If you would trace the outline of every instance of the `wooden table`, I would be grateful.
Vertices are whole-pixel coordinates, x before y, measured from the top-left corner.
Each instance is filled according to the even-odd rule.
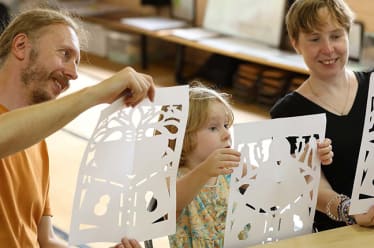
[[[361,227],[357,225],[353,225],[334,229],[317,233],[310,234],[301,236],[263,245],[252,246],[249,248],[291,248],[295,247],[300,248],[366,248],[370,248],[374,247],[374,228],[369,228]]]
[[[234,58],[241,60],[284,70],[301,74],[309,74],[308,70],[303,61],[302,56],[286,51],[257,44],[248,40],[248,42],[244,41],[241,45],[241,49],[234,51],[226,50],[221,47],[214,46],[211,44],[204,43],[204,41],[193,41],[177,37],[172,34],[171,30],[152,31],[121,23],[121,18],[126,17],[135,17],[137,14],[129,11],[122,12],[118,12],[105,15],[83,17],[84,20],[95,23],[116,31],[131,33],[140,35],[141,55],[142,68],[146,69],[148,65],[147,50],[147,37],[157,38],[177,45],[177,50],[175,74],[177,81],[181,76],[184,65],[184,53],[185,47],[190,47],[204,51],[218,54]],[[361,70],[367,67],[353,62],[348,65],[353,69]]]
[[[297,64],[289,62],[283,57],[292,56],[297,57],[299,55],[273,48],[268,47],[264,45],[260,48],[264,55],[258,54],[256,56],[242,52],[235,52],[216,47],[196,41],[193,41],[173,36],[169,30],[152,31],[121,23],[121,18],[126,17],[135,17],[137,14],[130,12],[118,12],[116,13],[112,13],[108,15],[103,15],[83,17],[84,20],[102,25],[107,28],[122,32],[128,32],[141,35],[142,53],[146,52],[145,42],[147,37],[151,37],[156,38],[176,44],[179,46],[178,51],[183,52],[183,47],[191,47],[196,49],[218,54],[246,61],[295,72],[305,74],[309,73],[303,64]],[[146,54],[142,54],[142,58],[146,60]],[[251,43],[248,39],[248,45],[245,46],[251,47]],[[147,62],[143,61],[143,66],[147,66]],[[178,59],[184,59],[180,55]],[[258,42],[255,48],[258,49]],[[272,57],[273,55],[274,59],[268,59]],[[301,58],[299,62],[303,62]]]

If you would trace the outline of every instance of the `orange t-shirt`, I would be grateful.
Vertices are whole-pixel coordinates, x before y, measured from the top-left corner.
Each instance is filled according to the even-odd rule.
[[[49,200],[49,161],[47,149],[45,141],[41,142],[19,152],[0,159],[0,247],[39,247],[37,239],[37,229],[42,216],[51,216]],[[8,111],[4,107],[0,105],[0,114]],[[32,132],[32,126],[29,131]]]

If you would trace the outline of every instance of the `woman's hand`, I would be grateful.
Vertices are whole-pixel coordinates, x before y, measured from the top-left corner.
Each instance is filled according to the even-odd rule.
[[[323,140],[324,141],[318,143],[317,146],[317,152],[320,159],[322,165],[328,165],[332,163],[334,154],[332,150],[331,140],[328,138],[327,138]]]
[[[357,223],[358,224],[362,226],[370,227],[374,226],[374,206],[372,206],[368,211],[367,213],[363,214],[354,215],[354,218]]]

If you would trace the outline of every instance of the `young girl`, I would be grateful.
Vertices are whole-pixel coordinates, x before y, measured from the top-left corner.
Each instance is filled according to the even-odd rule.
[[[230,175],[239,164],[241,154],[231,148],[231,139],[229,129],[233,123],[234,118],[233,111],[228,103],[229,95],[208,88],[196,83],[190,87],[189,113],[183,147],[176,188],[177,192],[177,225],[176,234],[169,236],[170,247],[174,248],[205,247],[203,248],[223,247],[226,217]],[[320,144],[319,155],[324,164],[331,159],[332,155],[330,142],[327,140]]]
[[[222,247],[223,243],[227,204],[226,204],[229,188],[229,175],[232,171],[233,167],[238,166],[240,159],[240,153],[230,148],[231,146],[231,139],[229,131],[234,119],[233,112],[228,102],[228,95],[219,93],[200,84],[196,84],[190,87],[189,114],[179,170],[179,178],[177,182],[177,230],[176,234],[169,237],[170,247]]]

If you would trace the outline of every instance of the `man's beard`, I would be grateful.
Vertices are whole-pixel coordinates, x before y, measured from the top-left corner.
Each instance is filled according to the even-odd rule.
[[[33,87],[29,97],[29,104],[34,104],[44,102],[52,99],[53,97],[42,87],[46,87],[45,83],[50,79],[50,73],[42,66],[38,65],[36,61],[37,61],[38,53],[34,48],[30,53],[29,66],[21,71],[21,79],[23,83],[26,87]]]

